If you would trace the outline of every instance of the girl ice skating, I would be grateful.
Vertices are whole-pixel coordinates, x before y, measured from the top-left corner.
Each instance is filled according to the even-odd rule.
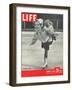
[[[32,40],[31,45],[35,44],[38,39],[41,41],[41,47],[44,48],[44,61],[42,67],[43,68],[47,67],[49,65],[47,64],[48,54],[49,46],[52,44],[53,40],[56,40],[55,34],[53,26],[53,23],[49,20],[48,19],[44,21],[42,20],[44,19],[39,18],[41,19],[37,19],[34,24],[34,27],[35,31],[34,36]],[[44,22],[44,23],[43,24],[43,22]]]

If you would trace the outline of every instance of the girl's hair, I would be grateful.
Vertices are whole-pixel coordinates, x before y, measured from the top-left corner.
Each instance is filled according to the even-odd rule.
[[[34,23],[35,26],[35,22],[36,23],[40,24],[41,27],[43,27],[43,20],[44,19],[41,18],[37,19]]]
[[[53,22],[51,20],[47,19],[44,21],[44,25],[47,25],[49,23],[51,25],[53,25]]]

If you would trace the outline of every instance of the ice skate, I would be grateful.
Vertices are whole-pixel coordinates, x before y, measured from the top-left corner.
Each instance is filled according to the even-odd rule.
[[[42,66],[43,70],[44,69],[48,66],[47,61],[47,59],[45,59],[45,61],[43,65]]]

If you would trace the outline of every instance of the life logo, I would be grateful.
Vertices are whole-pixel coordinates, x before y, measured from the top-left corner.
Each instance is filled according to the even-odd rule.
[[[21,18],[22,22],[32,22],[36,21],[37,17],[37,14],[29,13],[21,13]]]

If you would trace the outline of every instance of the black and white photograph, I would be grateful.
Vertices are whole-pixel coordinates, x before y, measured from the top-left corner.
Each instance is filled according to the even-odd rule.
[[[31,16],[31,21],[33,17],[34,19],[33,15],[36,15],[36,20],[31,22],[28,21],[26,22],[22,20],[21,29],[22,27],[21,36],[21,51],[22,55],[21,53],[22,65],[22,70],[35,70],[50,69],[57,67],[61,68],[62,70],[63,68],[63,15],[61,14],[48,14],[36,13],[38,14],[30,13],[32,14],[28,13],[22,13],[22,19],[27,19],[26,16],[27,15]]]

